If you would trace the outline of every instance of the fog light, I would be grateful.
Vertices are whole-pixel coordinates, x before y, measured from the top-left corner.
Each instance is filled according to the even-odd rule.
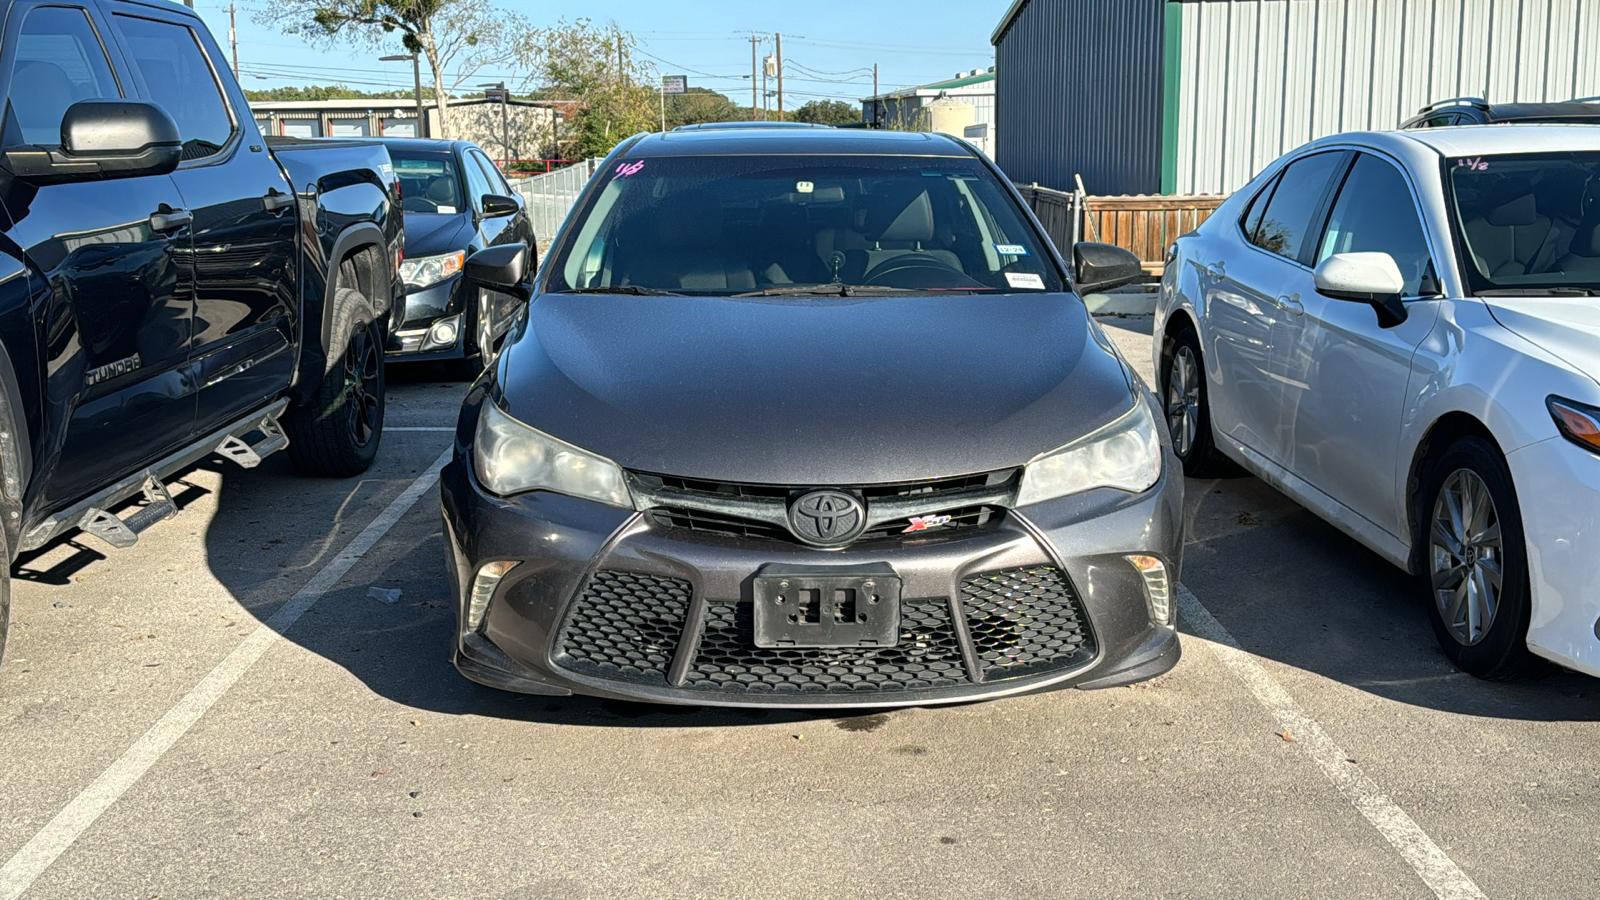
[[[457,315],[436,322],[429,330],[423,349],[428,350],[453,346],[459,337],[461,316]]]
[[[1171,584],[1163,561],[1153,557],[1140,555],[1131,555],[1125,557],[1139,572],[1143,579],[1147,602],[1152,618],[1159,624],[1170,627],[1175,624],[1174,607],[1171,601]]]
[[[472,584],[466,622],[463,629],[464,633],[476,632],[480,626],[496,589],[504,576],[518,564],[516,561],[499,561],[487,563],[479,568]]]

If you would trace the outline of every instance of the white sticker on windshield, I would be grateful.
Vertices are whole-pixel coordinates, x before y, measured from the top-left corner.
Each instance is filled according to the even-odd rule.
[[[814,183],[809,181],[801,181],[797,183],[796,189],[798,193],[807,194],[814,192]]]
[[[454,206],[446,205],[439,205],[437,208],[437,212],[441,214],[454,214],[458,211]]]
[[[1026,247],[1016,244],[995,244],[994,246],[997,253],[1004,255],[1020,256],[1025,257],[1030,255]]]
[[[1033,273],[1005,273],[1009,285],[1014,288],[1022,288],[1044,290],[1046,286],[1041,276]]]

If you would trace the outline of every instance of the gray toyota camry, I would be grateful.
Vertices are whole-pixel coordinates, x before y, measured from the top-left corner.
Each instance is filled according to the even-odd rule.
[[[454,663],[469,679],[506,690],[684,704],[779,707],[878,707],[955,702],[1066,687],[1107,687],[1149,678],[1171,669],[1180,653],[1173,620],[1182,549],[1182,479],[1152,397],[1097,327],[1077,294],[1137,278],[1137,259],[1105,244],[1078,244],[1068,267],[999,170],[964,143],[939,136],[838,130],[747,129],[643,135],[622,143],[588,185],[538,273],[527,278],[526,248],[488,248],[467,261],[469,279],[533,299],[497,365],[472,387],[460,418],[455,456],[443,474],[443,512],[460,605]]]

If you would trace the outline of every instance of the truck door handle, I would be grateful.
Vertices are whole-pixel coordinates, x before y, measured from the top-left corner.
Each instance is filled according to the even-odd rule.
[[[1297,292],[1296,294],[1281,296],[1277,298],[1277,304],[1279,308],[1295,316],[1303,315],[1304,307],[1300,300],[1300,296]]]
[[[192,212],[185,209],[174,209],[163,203],[160,208],[149,216],[149,222],[153,231],[160,232],[167,232],[191,225],[193,220]]]
[[[295,199],[293,195],[280,192],[275,188],[271,188],[263,198],[263,205],[267,211],[276,212],[294,205]]]

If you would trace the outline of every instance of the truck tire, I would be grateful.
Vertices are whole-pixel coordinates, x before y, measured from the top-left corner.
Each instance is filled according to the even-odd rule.
[[[330,355],[334,362],[310,403],[290,409],[284,422],[289,439],[289,456],[299,474],[321,477],[348,477],[364,473],[374,460],[381,439],[385,406],[382,326],[370,314],[371,305],[358,290],[340,287],[336,295],[336,317],[331,348],[341,348]]]

